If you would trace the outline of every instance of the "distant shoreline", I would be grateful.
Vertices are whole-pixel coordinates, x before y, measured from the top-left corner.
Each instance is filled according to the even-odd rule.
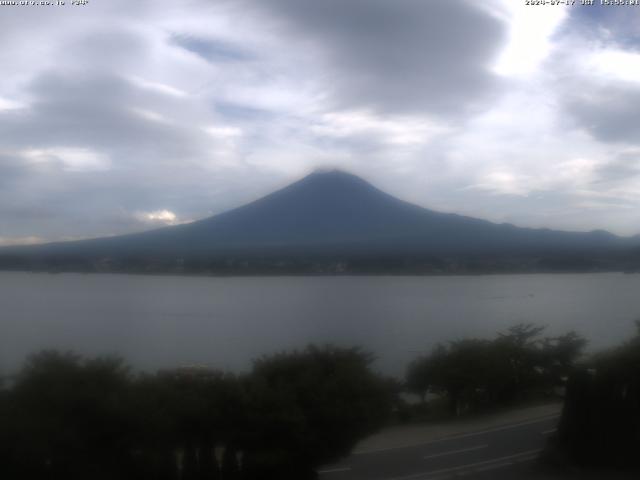
[[[619,269],[603,270],[542,270],[534,271],[528,270],[473,272],[448,272],[440,273],[430,272],[426,273],[408,272],[345,272],[341,273],[331,272],[273,272],[215,273],[159,271],[155,272],[133,271],[96,271],[64,270],[58,271],[15,269],[0,269],[0,273],[46,274],[53,275],[69,274],[82,275],[128,275],[132,276],[175,277],[220,278],[271,278],[286,277],[329,278],[386,277],[468,277],[526,275],[571,275],[594,274],[620,274],[629,275],[640,274],[640,270],[628,271]]]

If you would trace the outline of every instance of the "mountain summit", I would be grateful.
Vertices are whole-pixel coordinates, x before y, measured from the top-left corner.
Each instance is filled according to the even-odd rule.
[[[552,253],[581,253],[630,246],[634,241],[603,232],[569,232],[523,228],[452,214],[440,213],[402,201],[380,190],[357,176],[337,170],[315,172],[288,186],[251,203],[215,216],[191,223],[123,236],[8,249],[0,252],[36,256],[40,259],[55,256],[87,258],[228,258],[261,257],[288,258],[293,255],[347,256],[484,255],[538,255]]]

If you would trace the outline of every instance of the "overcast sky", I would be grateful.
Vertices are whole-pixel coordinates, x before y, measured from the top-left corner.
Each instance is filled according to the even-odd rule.
[[[72,6],[69,0],[65,6],[0,6],[0,244],[20,243],[118,234],[201,218],[245,203],[286,184],[319,167],[338,167],[359,175],[392,194],[425,207],[520,225],[578,230],[607,229],[620,234],[640,234],[640,7],[527,6],[520,0],[90,0],[87,6]]]

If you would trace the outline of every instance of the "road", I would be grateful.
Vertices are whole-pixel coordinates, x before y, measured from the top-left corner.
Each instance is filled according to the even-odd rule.
[[[549,435],[554,432],[559,418],[558,413],[514,423],[446,437],[419,444],[398,447],[384,448],[353,454],[341,463],[325,467],[318,471],[320,480],[437,480],[461,477],[472,479],[527,479],[542,478],[535,470],[535,462]]]

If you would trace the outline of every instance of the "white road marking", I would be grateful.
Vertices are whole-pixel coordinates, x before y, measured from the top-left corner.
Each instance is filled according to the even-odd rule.
[[[324,474],[336,473],[341,472],[350,471],[352,467],[340,467],[342,468],[337,468],[322,470],[318,471],[317,473],[321,475]]]
[[[556,414],[533,420],[516,423],[474,432],[463,434],[455,435],[438,440],[430,443],[433,443],[443,441],[455,440],[494,432],[501,431],[544,422],[560,416],[560,414]]]
[[[543,422],[560,417],[560,413],[557,413],[522,422],[515,423],[478,431],[460,434],[456,434],[429,441],[402,445],[391,447],[352,452],[352,455],[363,455],[396,450],[415,447],[433,444],[453,440],[465,438],[511,429]]]
[[[486,443],[485,445],[480,445],[472,447],[461,449],[449,451],[436,454],[428,455],[423,457],[425,460],[439,457],[472,451],[483,449],[489,447]]]
[[[470,473],[478,471],[483,471],[501,468],[514,464],[535,459],[541,450],[537,449],[515,454],[459,466],[430,471],[412,474],[404,476],[390,478],[385,480],[410,480],[414,479],[433,480],[453,474],[463,476],[468,471]]]
[[[546,430],[541,432],[542,435],[547,435],[555,433],[558,430],[555,428],[553,429]]]

